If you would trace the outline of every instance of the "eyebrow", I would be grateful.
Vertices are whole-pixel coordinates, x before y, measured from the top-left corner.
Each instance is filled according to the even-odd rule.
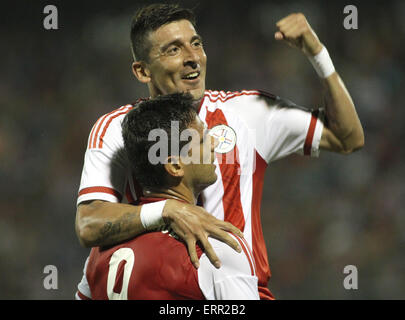
[[[176,39],[168,43],[161,46],[160,49],[161,52],[165,52],[171,45],[180,45],[182,43],[180,39]],[[200,40],[202,43],[202,37],[200,35],[196,34],[190,40],[191,43],[195,41],[196,40]]]
[[[194,35],[191,39],[190,42],[193,42],[195,40],[200,40],[202,43],[202,37],[198,34]]]

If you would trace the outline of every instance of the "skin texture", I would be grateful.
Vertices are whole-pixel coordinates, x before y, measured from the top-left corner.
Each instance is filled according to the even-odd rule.
[[[155,186],[154,188],[148,187],[143,188],[144,194],[150,197],[155,197],[159,194],[159,197],[179,199],[191,204],[195,204],[201,191],[213,183],[217,180],[217,176],[215,172],[216,167],[214,164],[215,156],[214,149],[219,142],[208,134],[208,130],[204,125],[200,118],[196,116],[195,120],[191,123],[188,129],[186,129],[187,135],[191,137],[191,141],[180,152],[180,156],[169,156],[164,165],[166,172],[177,179],[182,180],[176,185],[166,189]]]
[[[200,39],[191,23],[186,19],[166,24],[149,34],[151,48],[149,62],[137,61],[133,63],[132,70],[137,79],[148,86],[151,97],[174,92],[190,92],[197,101],[204,95],[207,58]],[[139,217],[140,206],[131,206],[124,204],[114,204],[97,200],[79,204],[76,215],[76,231],[81,244],[88,247],[115,244],[145,232]],[[329,126],[324,128],[320,144],[321,149],[347,154],[359,149],[364,145],[364,133],[352,100],[341,78],[335,71],[330,77],[320,80],[323,88]],[[228,235],[226,230],[243,237],[241,231],[229,223],[216,219],[202,208],[174,200],[168,200],[163,211],[163,217],[187,244],[191,260],[197,268],[199,264],[194,244],[198,241],[204,244],[205,252],[213,264],[219,268],[220,262],[207,240],[208,236],[221,240],[240,252],[240,246]],[[302,13],[294,13],[276,22],[275,40],[284,42],[288,45],[299,50],[306,56],[314,56],[324,47]],[[184,80],[184,76],[193,72],[198,72],[198,77],[194,80]]]
[[[168,174],[181,180],[179,184],[166,189],[158,188],[144,188],[145,195],[149,197],[158,198],[178,199],[194,205],[197,202],[198,196],[203,189],[212,184],[217,180],[217,176],[215,172],[216,166],[214,165],[215,155],[214,150],[218,143],[218,141],[209,135],[207,129],[197,115],[195,121],[189,126],[189,130],[192,136],[188,151],[184,156],[176,157],[169,157],[165,165],[165,169]],[[192,234],[194,230],[192,225],[186,224],[180,226],[179,228],[177,224],[173,224],[173,231],[184,240],[190,253],[191,261],[199,261],[195,251],[196,241],[195,237],[189,237],[188,234]],[[206,238],[202,236],[200,242],[205,249],[210,244]],[[217,263],[218,268],[221,263]],[[188,161],[192,158],[192,162]]]
[[[200,100],[204,94],[207,57],[204,51],[201,38],[197,33],[192,24],[186,20],[180,20],[164,25],[149,35],[148,39],[151,46],[149,62],[134,62],[133,67],[134,74],[140,82],[147,84],[152,98],[160,95],[178,92],[189,92],[196,100]],[[190,80],[184,79],[184,76],[193,72],[198,72],[199,74],[196,80]]]
[[[328,127],[324,127],[320,143],[320,148],[324,150],[331,151],[343,154],[349,154],[363,147],[364,145],[364,132],[357,114],[352,100],[342,80],[336,71],[327,78],[321,80],[326,107],[326,116],[328,120]],[[295,13],[287,16],[276,23],[277,29],[274,36],[277,41],[283,41],[291,47],[298,49],[306,56],[314,56],[322,50],[323,46],[315,33],[302,13]]]
[[[215,170],[216,166],[214,164],[215,157],[214,148],[218,145],[218,141],[208,134],[209,130],[204,125],[200,118],[197,116],[195,121],[191,127],[192,140],[189,146],[190,148],[187,157],[182,157],[179,163],[192,162],[184,166],[184,174],[188,179],[184,180],[188,187],[192,189],[195,195],[197,195],[204,189],[216,181],[217,177]],[[197,203],[197,198],[193,201]]]

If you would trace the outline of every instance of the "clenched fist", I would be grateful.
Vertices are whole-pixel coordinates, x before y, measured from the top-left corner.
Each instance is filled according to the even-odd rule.
[[[322,44],[315,33],[312,29],[303,13],[293,13],[284,18],[280,20],[276,23],[278,30],[275,34],[275,39],[281,41],[285,41],[291,46],[300,49],[305,55],[310,56],[314,56],[320,52],[323,48]]]

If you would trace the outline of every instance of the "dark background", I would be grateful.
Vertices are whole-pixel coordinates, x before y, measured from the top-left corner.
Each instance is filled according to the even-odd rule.
[[[294,156],[273,163],[267,171],[262,204],[262,221],[272,274],[269,287],[278,299],[405,299],[405,227],[404,204],[405,195],[404,134],[403,124],[404,118],[405,4],[402,0],[385,2],[301,1],[234,1],[185,1],[180,3],[195,9],[198,20],[198,31],[203,37],[208,60],[207,89],[224,90],[262,89],[292,100],[301,105],[316,106],[322,104],[321,87],[315,72],[305,57],[297,51],[274,40],[275,22],[292,12],[303,12],[329,51],[336,67],[352,96],[365,131],[366,146],[355,154],[344,156],[323,152],[318,160]],[[136,9],[148,1],[1,1],[0,37],[0,299],[73,299],[89,250],[80,246],[74,231],[76,201],[87,138],[93,123],[103,114],[148,94],[145,86],[138,83],[131,73],[131,57],[129,31],[131,18]],[[57,5],[59,15],[59,29],[47,31],[43,26],[43,8],[48,4]],[[348,4],[357,5],[359,20],[359,30],[345,30],[343,8]],[[43,285],[45,265],[55,265],[58,269],[58,290],[45,290]],[[345,290],[343,285],[345,265],[355,265],[358,270],[358,290]]]

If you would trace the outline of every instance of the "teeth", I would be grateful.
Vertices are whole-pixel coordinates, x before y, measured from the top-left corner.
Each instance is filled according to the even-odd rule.
[[[189,74],[184,77],[188,79],[193,78],[198,76],[198,72],[194,72],[194,73]]]

